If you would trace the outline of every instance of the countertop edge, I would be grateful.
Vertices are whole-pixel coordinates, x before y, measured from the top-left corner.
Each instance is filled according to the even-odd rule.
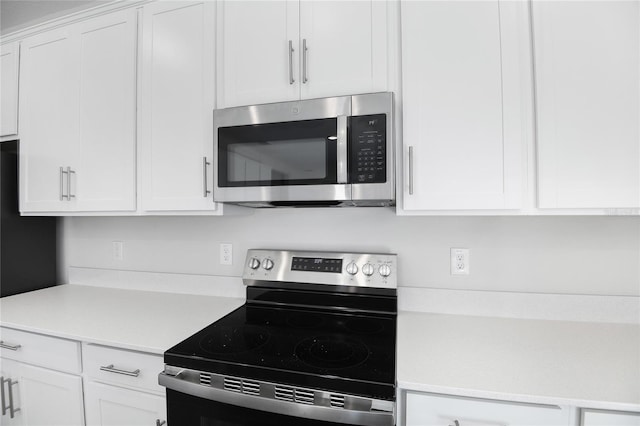
[[[166,350],[161,348],[138,345],[133,345],[117,341],[107,340],[92,337],[77,335],[73,335],[49,329],[44,329],[7,322],[0,322],[1,327],[47,336],[49,336],[81,343],[93,344],[111,347],[156,355],[163,355]]]
[[[598,401],[558,397],[554,397],[535,395],[524,395],[484,390],[459,388],[435,385],[406,381],[398,381],[397,386],[398,394],[402,392],[412,392],[429,393],[448,396],[468,398],[484,399],[488,400],[495,401],[541,405],[567,407],[576,407],[582,409],[586,409],[607,410],[629,412],[640,412],[640,404],[625,403],[605,401]]]

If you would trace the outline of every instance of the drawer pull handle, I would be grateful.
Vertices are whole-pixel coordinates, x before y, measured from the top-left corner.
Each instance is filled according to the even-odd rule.
[[[448,425],[451,426],[460,426],[460,424],[458,420],[454,420],[454,425]]]
[[[13,345],[0,341],[0,347],[4,349],[13,350],[11,351],[16,351],[21,348],[21,345],[17,344],[18,345]]]
[[[166,421],[157,419],[156,422],[156,426],[164,426],[166,425]]]
[[[139,377],[140,369],[135,369],[137,370],[131,371],[123,370],[115,368],[113,364],[111,364],[107,366],[101,366],[100,369],[102,371],[119,374],[135,377]]]

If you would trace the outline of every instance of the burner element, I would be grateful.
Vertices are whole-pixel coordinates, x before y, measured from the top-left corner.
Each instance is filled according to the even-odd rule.
[[[228,354],[244,352],[253,350],[263,346],[269,341],[270,335],[268,331],[260,327],[250,326],[237,327],[225,326],[216,326],[211,329],[209,333],[200,340],[200,347],[205,351],[212,354]]]
[[[298,344],[295,349],[296,356],[304,363],[311,366],[326,369],[337,369],[353,367],[365,362],[369,356],[369,351],[365,345],[359,341],[338,336],[319,336],[305,339]]]

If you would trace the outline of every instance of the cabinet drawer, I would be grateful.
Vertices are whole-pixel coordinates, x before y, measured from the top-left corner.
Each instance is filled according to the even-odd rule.
[[[65,372],[77,374],[81,374],[81,348],[79,342],[2,327],[0,330],[0,338],[2,345],[0,352],[1,357]]]
[[[640,426],[640,413],[628,412],[602,411],[598,410],[582,410],[582,417],[581,426]]]
[[[162,356],[119,349],[89,344],[84,344],[83,349],[83,354],[86,376],[96,381],[159,393],[164,393],[164,388],[158,385],[158,375],[164,368],[164,362]]]
[[[524,426],[536,426],[540,425],[551,426],[569,426],[569,410],[554,406],[527,404],[430,394],[407,392],[406,397],[406,426],[443,426],[454,425],[492,426],[501,425]]]

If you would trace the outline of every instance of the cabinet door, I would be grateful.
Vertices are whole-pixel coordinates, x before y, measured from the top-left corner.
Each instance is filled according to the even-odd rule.
[[[214,60],[214,20],[215,4],[211,2],[159,2],[144,6],[143,12],[143,26],[140,135],[140,169],[142,209],[146,211],[178,210],[214,210],[216,206],[212,199],[213,159]]]
[[[300,95],[299,59],[299,4],[297,0],[251,1],[241,1],[227,0],[218,2],[217,31],[217,50],[218,108],[292,100],[298,99]]]
[[[521,208],[524,188],[526,184],[526,147],[523,129],[524,94],[527,89],[528,64],[522,58],[526,49],[527,7],[525,2],[482,1],[428,2],[402,1],[403,139],[403,161],[404,167],[403,210],[472,210]]]
[[[85,387],[86,415],[88,426],[146,426],[159,424],[166,420],[166,403],[163,397],[88,381]]]
[[[532,3],[536,92],[538,176],[538,202],[540,208],[640,208],[640,17],[640,3],[636,1],[605,1],[549,2],[537,1]]]
[[[15,42],[2,45],[0,52],[0,90],[2,93],[1,99],[0,122],[0,136],[16,136],[18,133],[18,88],[19,42]]]
[[[591,410],[581,410],[582,417],[581,426],[640,426],[640,413],[626,412]]]
[[[569,411],[555,406],[545,406],[463,398],[429,394],[421,394],[408,392],[406,396],[406,426],[448,426],[454,424],[480,426],[494,426],[498,425],[511,426],[569,426]]]
[[[387,90],[387,2],[378,0],[360,1],[301,1],[300,6],[300,40],[301,98],[311,98],[383,91]]]
[[[78,144],[78,105],[79,85],[77,45],[77,38],[72,32],[72,26],[29,37],[21,43],[21,65],[20,69],[22,85],[20,92],[20,210],[26,212],[73,210],[75,202],[62,197],[68,196],[67,175],[62,173],[66,168],[75,164]]]
[[[71,175],[71,188],[79,211],[135,211],[135,193],[136,67],[137,19],[136,10],[132,9],[88,20],[77,25],[79,36],[79,131],[80,147],[77,165],[71,167],[76,173]]]
[[[19,363],[2,358],[0,358],[0,374],[2,390],[2,397],[3,411],[0,418],[0,425],[5,426],[20,426],[24,425],[23,413],[21,409],[22,405],[17,387],[18,385],[17,381],[19,377]],[[11,392],[11,398],[9,395]]]
[[[80,377],[15,362],[3,360],[3,373],[7,373],[14,384],[12,385],[13,401],[14,407],[19,410],[12,420],[9,415],[2,416],[2,424],[22,424],[32,426],[79,426],[84,425],[84,417],[82,383]],[[5,394],[8,385],[5,381]]]

